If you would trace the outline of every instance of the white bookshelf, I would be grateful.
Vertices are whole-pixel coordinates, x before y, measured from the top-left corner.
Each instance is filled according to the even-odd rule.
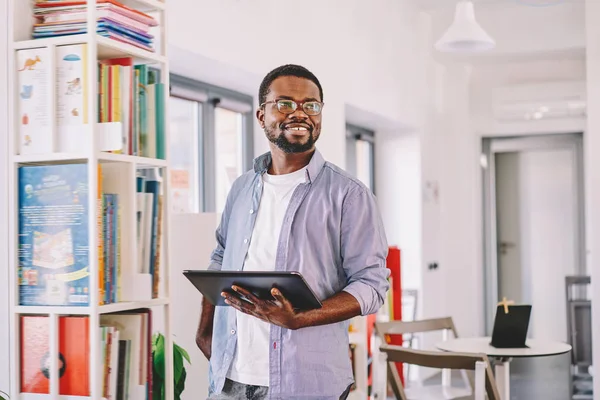
[[[165,339],[165,400],[173,400],[173,342],[171,326],[169,231],[169,174],[168,127],[169,67],[167,53],[167,3],[157,0],[121,0],[124,5],[150,14],[159,21],[159,26],[152,30],[155,37],[155,53],[96,34],[96,0],[87,0],[87,33],[46,39],[32,39],[33,1],[8,0],[9,20],[9,48],[10,54],[8,76],[10,130],[9,135],[9,242],[10,332],[11,370],[10,398],[14,400],[26,398],[54,399],[78,398],[102,399],[102,365],[99,328],[101,315],[144,308],[152,308],[152,334],[159,328]],[[89,306],[20,306],[18,266],[19,195],[18,168],[27,165],[48,165],[80,162],[87,165],[88,201],[87,207],[89,255]],[[148,64],[160,71],[160,82],[164,84],[164,127],[165,159],[158,159],[106,152],[102,150],[98,136],[100,131],[96,122],[99,109],[97,60],[132,56],[135,64]],[[46,152],[38,154],[20,154],[18,113],[19,91],[17,75],[17,52],[21,50],[49,48],[50,60],[49,87],[51,102],[48,106],[51,111],[50,124],[51,145]],[[56,84],[56,48],[61,45],[87,44],[87,95],[85,99],[89,117],[85,132],[87,140],[85,147],[73,152],[57,152]],[[134,284],[140,275],[127,269],[137,265],[136,232],[136,174],[139,169],[160,169],[162,200],[162,233],[160,247],[160,288],[158,298],[138,297]],[[121,217],[121,253],[123,301],[100,306],[99,282],[98,218],[98,165],[102,165],[104,190],[119,194]],[[58,332],[59,316],[83,315],[89,317],[89,389],[90,397],[59,395],[58,360],[59,337]],[[48,394],[21,393],[20,366],[21,337],[20,332],[20,318],[24,315],[48,315],[49,327],[50,382]],[[156,319],[163,325],[157,328]]]
[[[349,332],[349,343],[355,345],[354,354],[354,362],[356,389],[351,392],[348,397],[349,400],[362,400],[368,398],[368,351],[369,351],[367,343],[367,318],[363,316],[356,316],[350,322],[354,330]]]

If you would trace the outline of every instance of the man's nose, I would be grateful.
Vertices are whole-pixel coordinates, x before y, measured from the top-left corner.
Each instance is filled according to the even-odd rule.
[[[290,113],[289,118],[296,119],[308,120],[310,118],[309,117],[305,112],[302,106],[298,106],[296,110],[291,114]]]

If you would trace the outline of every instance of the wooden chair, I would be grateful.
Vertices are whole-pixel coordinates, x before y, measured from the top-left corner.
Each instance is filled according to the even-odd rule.
[[[394,393],[397,399],[402,400],[409,400],[403,386],[398,373],[393,363],[398,362],[432,368],[477,371],[475,375],[474,400],[483,400],[487,394],[487,400],[500,400],[499,394],[489,361],[486,354],[440,352],[408,349],[401,346],[389,345],[383,345],[379,348],[385,355],[387,362],[388,373],[392,378],[390,382]],[[429,397],[433,399],[444,399],[437,394]],[[418,399],[424,399],[424,397],[419,396]],[[470,396],[468,398],[474,398]]]
[[[381,360],[376,359],[379,353],[379,345],[387,345],[391,335],[410,335],[412,338],[415,334],[429,332],[442,331],[443,340],[447,340],[450,333],[455,338],[459,337],[457,331],[451,317],[429,319],[413,321],[404,321],[376,322],[375,327],[376,340],[374,341],[373,352],[374,359],[373,366],[373,389],[378,398],[384,398],[387,391],[387,384],[391,382],[390,369],[397,375],[398,375],[395,365],[386,363]],[[466,387],[465,389],[458,388],[454,390],[456,393],[455,398],[463,397],[472,392],[473,386],[473,374],[469,371],[468,373],[463,370],[462,374]],[[438,390],[440,393],[444,388],[448,393],[450,386],[450,369],[444,369],[442,372],[442,385],[434,388],[430,387],[426,390]]]

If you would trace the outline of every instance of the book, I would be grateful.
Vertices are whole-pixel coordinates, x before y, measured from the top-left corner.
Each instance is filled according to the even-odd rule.
[[[89,316],[59,316],[59,363],[59,394],[75,396],[90,396],[89,379],[90,369],[89,356],[90,352],[89,339]],[[49,317],[45,316],[26,315],[20,317],[21,353],[21,393],[49,393],[51,364],[49,359],[50,327]]]
[[[157,20],[152,16],[135,9],[126,6],[116,0],[98,0],[96,5],[97,15],[96,33],[103,36],[141,48],[150,52],[154,52],[154,37],[150,32],[152,27],[158,26]],[[34,5],[33,15],[38,20],[33,26],[32,35],[34,39],[87,33],[87,24],[86,1],[37,1]]]
[[[87,44],[56,46],[56,75],[57,119],[59,142],[59,148],[68,146],[62,146],[61,140],[74,140],[73,136],[82,136],[81,131],[84,125],[89,123],[88,103],[87,98],[88,83],[87,52]]]
[[[107,400],[133,399],[152,400],[152,310],[146,308],[111,314],[103,314],[100,318],[100,326],[90,327],[90,316],[59,316],[58,342],[59,394],[67,396],[90,396],[90,329],[98,329],[100,356],[99,361],[101,397]],[[20,354],[20,392],[25,393],[50,394],[50,318],[44,315],[25,315],[20,317],[21,349]]]
[[[90,297],[89,278],[88,201],[88,180],[86,163],[42,166],[24,166],[19,168],[18,174],[19,196],[18,238],[19,252],[18,262],[19,290],[19,304],[27,306],[39,305],[70,306],[88,306]]]
[[[50,84],[51,80],[50,51],[47,47],[35,49],[17,50],[16,55],[16,80],[18,95],[16,111],[18,116],[19,148],[19,154],[39,154],[48,152],[48,149],[53,149],[52,126],[52,104]]]

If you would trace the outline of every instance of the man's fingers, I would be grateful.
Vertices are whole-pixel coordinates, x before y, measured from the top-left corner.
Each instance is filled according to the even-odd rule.
[[[235,292],[249,300],[251,302],[255,304],[261,301],[261,300],[254,295],[254,294],[247,290],[241,287],[234,285],[233,284],[232,288]]]
[[[243,299],[233,294],[225,293],[226,292],[222,293],[222,295],[225,299],[226,303],[233,306],[241,311],[246,312],[254,309],[255,305],[246,301]]]
[[[288,301],[278,289],[274,288],[271,291],[271,293],[276,300],[282,305],[290,305],[289,301]]]

